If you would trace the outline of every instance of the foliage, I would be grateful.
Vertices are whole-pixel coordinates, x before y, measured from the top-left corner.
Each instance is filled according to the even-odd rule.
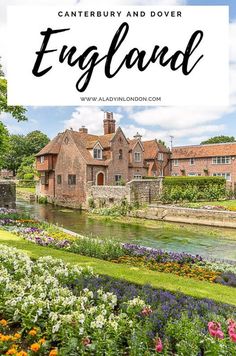
[[[107,207],[97,208],[92,210],[92,213],[104,216],[111,216],[116,217],[121,216],[125,216],[131,211],[139,208],[139,206],[138,202],[135,202],[131,204],[129,203],[128,202],[126,198],[125,198],[118,204],[112,205],[111,207]]]
[[[7,103],[7,80],[1,77],[0,80],[0,113],[7,113],[12,115],[12,117],[18,121],[25,121],[27,120],[26,113],[26,109],[21,106],[8,106]]]
[[[88,205],[90,209],[94,209],[96,206],[95,205],[94,198],[93,197],[89,197],[88,200]]]
[[[177,202],[182,201],[195,202],[199,200],[218,200],[226,198],[230,193],[226,187],[226,182],[224,178],[220,177],[166,177],[163,181],[163,189],[161,199],[164,202]]]
[[[35,157],[32,155],[23,158],[21,163],[17,171],[17,178],[22,179],[28,180],[32,180],[34,177],[34,175],[36,172],[34,165],[35,165]],[[28,176],[29,175],[31,176]]]
[[[3,155],[6,151],[8,147],[9,138],[9,134],[7,129],[5,125],[0,121],[0,169],[2,165],[2,157]]]
[[[27,136],[21,135],[10,135],[9,140],[9,147],[6,154],[3,157],[3,167],[13,171],[15,175],[17,171],[20,168],[20,174],[21,176],[25,173],[33,173],[33,158],[35,154],[39,151],[49,142],[49,138],[44,134],[37,130],[25,135]],[[24,172],[28,168],[24,168],[29,164],[29,171]],[[21,168],[19,167],[23,164]]]
[[[205,141],[203,141],[200,143],[201,145],[208,144],[226,143],[229,142],[235,142],[235,137],[233,136],[229,136],[219,135],[221,136],[216,136],[209,139]]]

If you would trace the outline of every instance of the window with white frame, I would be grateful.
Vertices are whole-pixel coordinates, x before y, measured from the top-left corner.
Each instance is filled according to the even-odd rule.
[[[94,159],[102,159],[102,149],[98,147],[97,147],[93,149],[93,155]]]
[[[159,161],[163,161],[164,160],[164,156],[162,152],[159,152],[158,155],[158,159]]]
[[[224,177],[227,181],[231,181],[231,173],[227,172],[226,173],[222,172],[224,173],[213,173],[213,177],[214,176]]]
[[[136,173],[133,177],[133,178],[138,180],[142,179],[142,176],[137,174]]]
[[[194,158],[190,158],[190,165],[195,165],[195,159]]]
[[[44,163],[45,159],[45,157],[44,156],[40,156],[40,163]]]
[[[212,164],[231,164],[231,157],[229,156],[219,156],[217,157],[213,157],[212,160]]]
[[[141,153],[139,152],[134,152],[134,161],[137,162],[141,162]]]
[[[170,175],[174,176],[178,176],[178,173],[173,173]]]
[[[176,168],[179,164],[179,160],[178,159],[174,159],[173,164]]]

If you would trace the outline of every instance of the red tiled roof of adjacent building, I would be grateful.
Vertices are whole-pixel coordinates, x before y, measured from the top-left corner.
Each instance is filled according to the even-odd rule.
[[[155,159],[158,153],[159,152],[164,153],[168,153],[169,151],[169,149],[162,144],[156,140],[152,140],[148,141],[144,141],[143,143],[144,149],[144,159]]]
[[[202,145],[188,146],[184,146],[174,147],[172,150],[172,159],[198,158],[208,157],[225,156],[236,156],[236,142],[234,143],[228,143],[212,144]]]

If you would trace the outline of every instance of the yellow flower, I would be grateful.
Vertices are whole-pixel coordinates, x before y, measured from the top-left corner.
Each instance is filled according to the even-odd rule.
[[[39,344],[43,344],[47,341],[46,340],[45,338],[42,338],[39,340]]]
[[[17,352],[16,356],[27,356],[28,354],[28,353],[24,351],[19,351],[21,352]]]
[[[4,327],[8,324],[6,320],[5,319],[1,319],[0,321],[0,325],[4,326]]]
[[[31,329],[28,333],[29,335],[34,336],[37,334],[37,330],[35,329]]]
[[[17,352],[18,351],[14,348],[9,349],[6,353],[6,355],[15,355]]]
[[[30,348],[33,352],[37,352],[40,348],[40,344],[39,343],[35,343],[31,345]]]
[[[14,336],[15,339],[20,339],[21,337],[22,336],[18,333],[15,333]]]
[[[49,356],[57,356],[58,354],[58,353],[57,349],[54,349],[50,351]]]

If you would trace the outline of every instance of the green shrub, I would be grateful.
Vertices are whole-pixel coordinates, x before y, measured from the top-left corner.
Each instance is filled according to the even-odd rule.
[[[166,177],[163,181],[163,189],[161,199],[164,202],[179,202],[183,201],[194,202],[201,200],[209,200],[207,201],[223,199],[227,197],[232,194],[226,189],[226,182],[224,178],[220,177]]]
[[[34,174],[32,173],[28,173],[24,174],[24,180],[34,180]]]
[[[41,204],[47,204],[47,197],[45,196],[41,196],[39,197],[38,198],[38,203]]]
[[[95,202],[93,197],[89,197],[88,200],[88,205],[90,209],[94,209],[96,206],[95,207]]]

